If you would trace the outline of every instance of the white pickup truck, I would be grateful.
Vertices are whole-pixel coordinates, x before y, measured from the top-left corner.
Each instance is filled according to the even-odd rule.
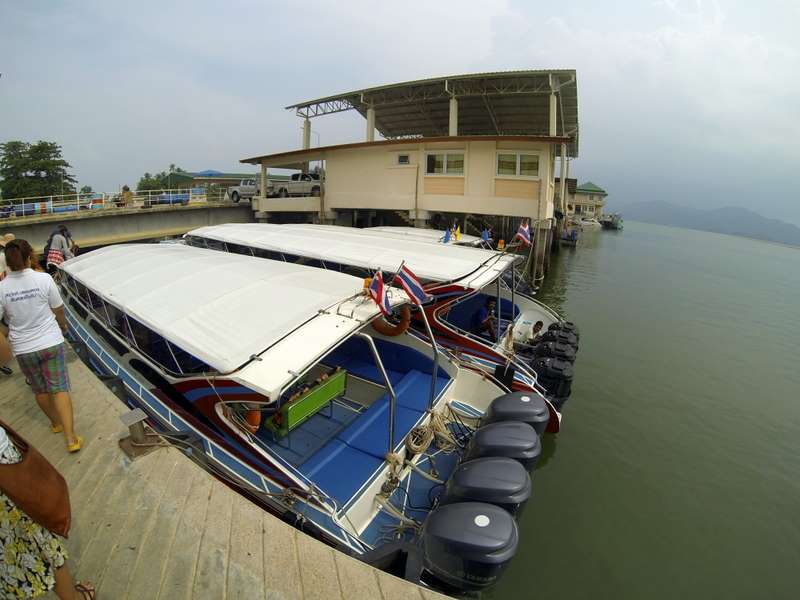
[[[267,197],[310,196],[319,196],[321,188],[319,173],[296,173],[288,180],[268,180],[267,191]],[[227,192],[231,200],[238,203],[240,199],[250,199],[260,195],[260,178],[242,179],[238,186],[230,187]]]
[[[271,182],[274,190],[273,194],[281,197],[296,196],[319,196],[321,189],[320,176],[316,173],[296,173],[291,175],[291,179],[287,181],[279,181]]]
[[[250,179],[242,179],[238,185],[230,188],[226,191],[232,201],[238,203],[240,199],[245,199],[250,200],[255,196],[260,195],[260,180],[255,178]],[[268,181],[267,196],[274,196],[273,185],[273,181]]]

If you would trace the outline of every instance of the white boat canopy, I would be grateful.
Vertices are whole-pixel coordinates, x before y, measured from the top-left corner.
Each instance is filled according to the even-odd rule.
[[[322,225],[283,225],[258,223],[244,224],[232,223],[205,227],[190,231],[187,235],[299,256],[329,262],[359,267],[375,271],[396,272],[403,261],[419,278],[437,282],[453,282],[468,288],[479,289],[493,281],[520,257],[493,251],[459,246],[435,245],[427,241],[390,237],[377,232],[347,227]]]
[[[365,231],[376,232],[398,238],[403,239],[411,238],[434,243],[444,243],[445,232],[441,230],[404,226],[379,226],[366,228]],[[484,242],[481,237],[463,234],[460,234],[458,241],[451,237],[450,244],[466,246],[481,247]]]
[[[211,367],[275,400],[283,387],[363,324],[380,313],[373,301],[362,294],[363,280],[349,275],[292,264],[172,244],[132,244],[105,247],[67,261],[61,266],[66,273],[164,338],[202,360]],[[393,306],[409,301],[402,291],[392,289],[390,299]]]

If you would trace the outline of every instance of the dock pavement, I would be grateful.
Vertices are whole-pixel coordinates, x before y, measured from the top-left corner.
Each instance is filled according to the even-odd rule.
[[[75,579],[90,580],[97,587],[99,600],[216,599],[268,600],[323,599],[435,600],[448,597],[387,574],[327,546],[270,515],[210,475],[175,448],[166,446],[130,461],[120,449],[117,441],[128,433],[118,417],[128,410],[93,374],[69,348],[68,357],[77,432],[84,437],[83,450],[70,456],[66,451],[63,435],[50,433],[49,422],[38,407],[15,362],[9,364],[15,372],[10,376],[0,375],[0,416],[50,460],[69,483],[73,524],[66,544],[70,555],[68,563]]]

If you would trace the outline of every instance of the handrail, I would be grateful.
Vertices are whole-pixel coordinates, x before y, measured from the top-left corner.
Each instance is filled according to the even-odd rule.
[[[372,352],[376,363],[382,375],[390,396],[389,434],[389,447],[388,454],[393,454],[395,446],[394,442],[395,436],[396,402],[396,396],[395,392],[376,347],[373,338],[367,334],[360,331],[354,334],[366,340]]]
[[[38,216],[51,214],[77,212],[84,210],[102,210],[156,204],[183,204],[213,201],[225,201],[227,187],[198,188],[167,189],[136,191],[113,193],[98,192],[44,195],[0,199],[0,218],[14,216],[19,217]]]

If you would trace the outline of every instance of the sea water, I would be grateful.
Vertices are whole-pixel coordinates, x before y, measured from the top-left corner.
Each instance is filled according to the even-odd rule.
[[[581,336],[572,396],[565,406],[561,434],[544,439],[545,459],[533,476],[533,494],[520,523],[521,540],[518,555],[489,598],[800,598],[800,249],[716,234],[628,222],[623,231],[584,232],[577,249],[562,248],[538,297],[578,324]]]

